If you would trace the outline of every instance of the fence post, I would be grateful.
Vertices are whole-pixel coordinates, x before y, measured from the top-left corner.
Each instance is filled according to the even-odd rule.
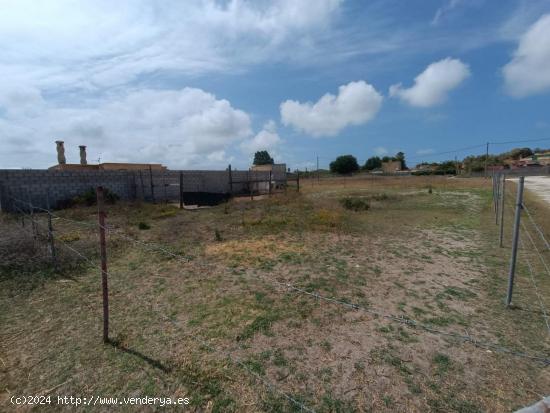
[[[143,171],[139,170],[139,174],[141,187],[141,195],[142,201],[145,201],[145,195],[144,182],[142,172]]]
[[[47,194],[47,202],[48,224],[48,240],[49,248],[53,266],[55,270],[59,270],[58,269],[56,254],[53,232],[52,217],[50,206],[50,199],[49,188]]]
[[[34,208],[31,199],[30,191],[28,189],[26,190],[27,194],[27,201],[30,214],[31,225],[33,237],[33,239],[36,243],[37,239],[37,229],[36,224],[34,218]]]
[[[228,175],[230,191],[230,196],[233,196],[233,188],[232,171],[231,164],[229,164],[228,169]]]
[[[251,200],[253,200],[253,189],[251,179],[251,171],[249,168],[248,175],[248,182],[250,193]]]
[[[183,198],[183,173],[184,172],[180,171],[179,176],[179,208],[182,209],[183,209],[183,203],[184,205]]]
[[[149,166],[150,186],[152,201],[154,203],[156,203],[154,192],[154,186],[153,179],[152,168],[150,164]]]
[[[297,172],[297,180],[296,178],[297,184],[297,192],[301,191],[300,190],[300,180],[299,169]]]
[[[272,172],[270,169],[269,174],[269,180],[268,195],[271,196],[272,192]]]
[[[501,180],[500,179],[500,174],[499,174],[495,176],[496,197],[495,200],[495,225],[498,225],[498,223],[500,212],[500,184]]]
[[[500,225],[499,242],[499,246],[503,248],[503,242],[504,220],[505,198],[506,175],[502,173],[502,184],[500,196],[501,197],[500,208]]]
[[[168,202],[167,192],[166,175],[166,171],[163,171],[162,180],[164,191],[164,204],[167,204]]]
[[[518,184],[516,202],[514,224],[512,246],[512,252],[510,264],[507,295],[506,302],[507,307],[510,307],[512,300],[513,288],[515,271],[519,238],[520,226],[520,221],[522,205],[524,184],[524,176],[520,176]]]
[[[96,190],[98,209],[99,232],[100,238],[101,269],[102,281],[103,309],[103,343],[109,343],[109,315],[108,292],[107,265],[106,240],[105,231],[105,223],[104,198],[103,189],[100,185]]]

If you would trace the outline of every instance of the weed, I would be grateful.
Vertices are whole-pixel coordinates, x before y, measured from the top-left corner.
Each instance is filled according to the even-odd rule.
[[[366,201],[360,198],[357,198],[348,197],[340,199],[340,204],[346,209],[358,212],[359,211],[365,211],[369,209],[370,208],[370,204]]]
[[[150,225],[145,222],[139,222],[138,227],[141,230],[149,230],[151,228]]]

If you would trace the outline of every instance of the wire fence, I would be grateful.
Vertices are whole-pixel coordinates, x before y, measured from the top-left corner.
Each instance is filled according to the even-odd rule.
[[[17,209],[22,219],[22,227],[29,236],[46,245],[52,261],[52,265],[56,265],[55,251],[58,245],[66,250],[106,277],[111,277],[112,273],[104,269],[89,253],[82,251],[63,240],[63,232],[53,228],[51,223],[53,218],[94,231],[104,231],[120,238],[150,253],[160,253],[188,265],[191,259],[163,245],[137,239],[112,226],[71,219],[55,213],[48,209],[38,207],[27,201],[12,197],[13,202],[20,205]],[[245,273],[247,277],[261,281],[267,284],[314,300],[356,311],[360,311],[375,318],[380,318],[458,342],[471,344],[475,348],[494,351],[500,354],[534,361],[546,365],[550,365],[550,356],[534,353],[477,338],[465,331],[447,330],[438,328],[411,318],[392,314],[382,309],[346,301],[335,297],[327,296],[311,290],[261,274],[253,274]],[[218,350],[200,336],[188,333],[181,329],[182,333],[190,337],[211,351],[224,357],[242,368],[255,380],[259,380],[269,391],[277,393],[302,411],[313,412],[314,410],[282,390],[277,386],[251,369],[248,365],[230,352]],[[537,283],[536,270],[530,259],[527,249],[521,239],[520,244],[523,257],[529,272],[532,287],[537,299],[546,328],[550,335],[550,319],[544,295]],[[504,195],[505,179],[501,177],[493,185],[493,192],[496,221],[503,227],[505,222],[502,208],[509,204]],[[550,267],[524,222],[517,228],[518,238],[521,230],[526,234],[533,249],[529,251],[536,255],[550,277]],[[525,202],[522,198],[519,203],[519,208],[525,211],[541,242],[548,248],[548,242],[542,226],[538,224],[534,213],[525,207]],[[206,263],[192,262],[205,270],[210,265]],[[178,322],[162,315],[162,318],[177,326]],[[33,211],[44,212],[41,217]],[[32,225],[24,226],[25,219]],[[92,306],[85,304],[96,314]],[[229,270],[227,275],[234,275]]]
[[[550,318],[545,295],[542,290],[537,279],[547,276],[546,283],[550,278],[550,267],[543,253],[545,247],[548,252],[549,248],[548,239],[544,232],[542,225],[538,223],[535,215],[527,206],[527,201],[524,194],[525,177],[520,177],[517,184],[514,204],[511,198],[514,194],[507,195],[506,189],[507,175],[502,174],[493,176],[493,198],[496,223],[500,226],[501,242],[502,247],[502,235],[505,225],[505,217],[504,210],[508,209],[513,216],[513,226],[512,249],[509,272],[507,305],[511,307],[516,273],[516,264],[518,252],[518,246],[521,251],[533,291],[539,306],[546,329],[550,335]],[[532,233],[533,229],[544,247],[540,249],[537,245],[536,238]],[[521,218],[523,211],[528,218],[527,222],[531,225],[531,230]],[[532,261],[533,256],[541,263],[539,269]],[[527,246],[523,240],[522,233],[529,242]]]

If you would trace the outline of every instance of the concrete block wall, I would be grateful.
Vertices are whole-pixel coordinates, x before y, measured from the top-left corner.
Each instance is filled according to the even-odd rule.
[[[246,193],[250,191],[249,180],[269,180],[269,172],[261,171],[232,171],[232,192],[228,171],[196,170],[179,171],[175,170],[161,171],[62,171],[40,170],[0,170],[0,206],[3,211],[16,211],[15,205],[23,209],[26,205],[22,203],[14,203],[13,198],[28,202],[40,208],[47,208],[49,198],[50,206],[54,207],[83,193],[91,188],[102,186],[117,194],[122,200],[141,199],[151,201],[154,197],[156,201],[168,200],[175,201],[179,200],[179,189],[180,171],[183,175],[183,192],[188,193],[202,193],[233,194]],[[151,191],[151,180],[154,186]]]

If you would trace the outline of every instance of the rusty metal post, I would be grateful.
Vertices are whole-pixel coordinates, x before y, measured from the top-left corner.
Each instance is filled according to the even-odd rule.
[[[301,191],[300,190],[300,178],[299,169],[297,172],[297,180],[296,178],[297,184],[297,192]]]
[[[153,177],[152,168],[150,164],[149,166],[150,186],[152,201],[154,203],[156,203],[154,192],[154,188]]]
[[[145,190],[143,177],[142,172],[143,171],[139,170],[139,175],[141,187],[141,195],[142,201],[145,201]]]
[[[100,239],[101,270],[102,280],[103,310],[103,343],[109,343],[109,309],[108,296],[107,259],[106,246],[105,223],[104,198],[103,187],[99,186],[96,191],[98,210],[99,233]]]
[[[48,188],[47,195],[47,202],[48,224],[48,241],[50,254],[55,271],[58,270],[57,260],[55,246],[53,233],[52,216],[50,206],[50,194]]]
[[[253,190],[251,176],[251,171],[249,168],[248,175],[248,182],[250,193],[251,200],[253,200]]]
[[[230,190],[230,196],[233,196],[233,184],[232,173],[232,169],[231,164],[229,164],[228,169],[229,186]]]
[[[183,209],[183,203],[184,205],[183,198],[183,173],[184,172],[180,171],[179,178],[179,208],[182,209]]]

